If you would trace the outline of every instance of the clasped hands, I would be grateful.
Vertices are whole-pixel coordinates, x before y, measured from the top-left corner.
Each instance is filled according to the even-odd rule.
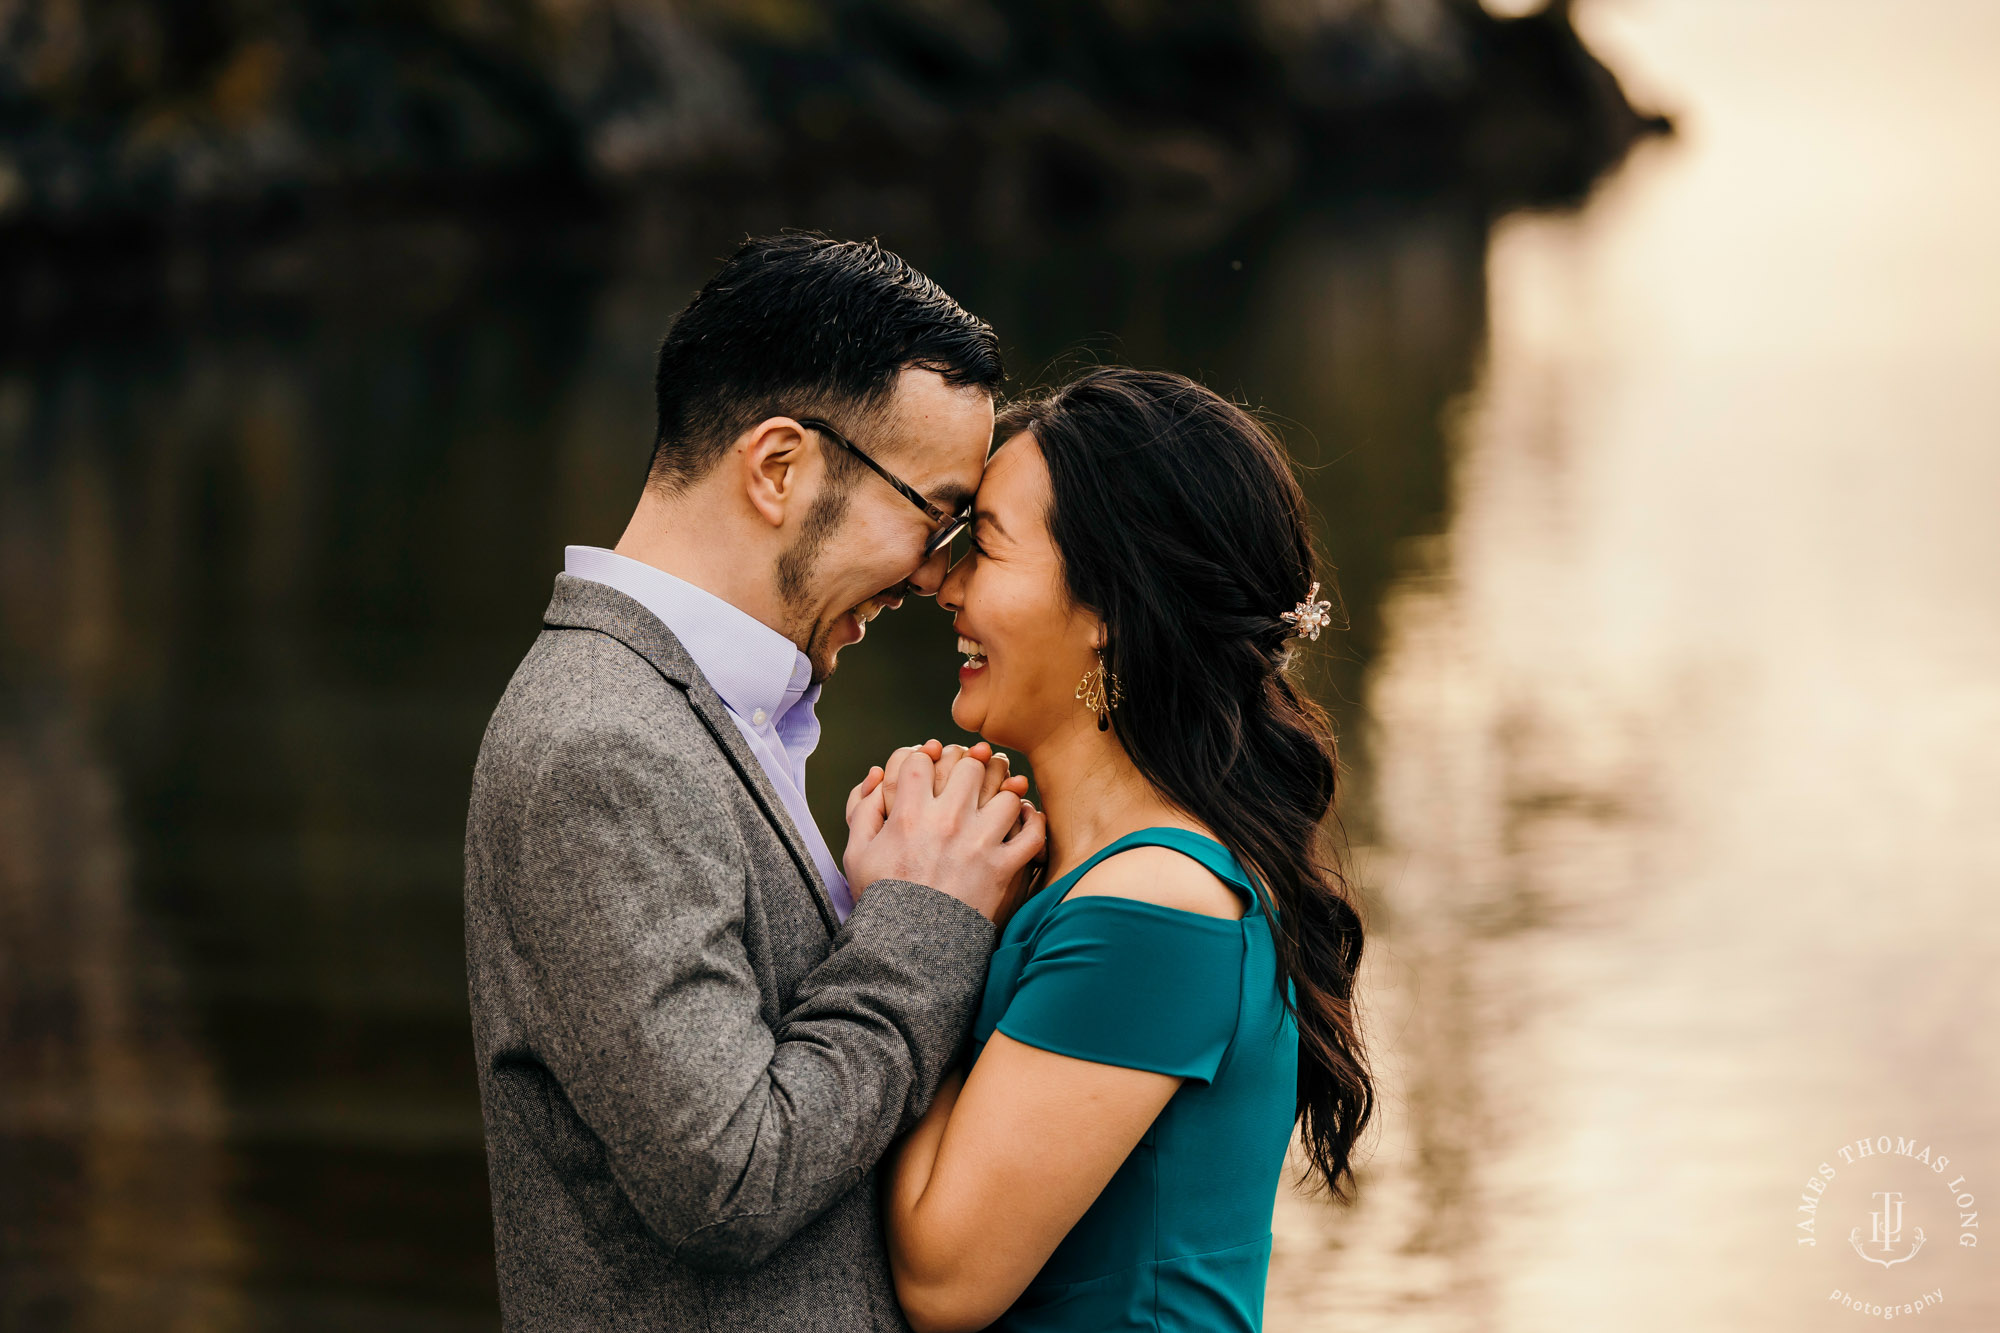
[[[920,746],[898,748],[884,766],[873,767],[849,795],[845,812],[850,831],[843,867],[857,897],[879,879],[899,879],[928,885],[964,902],[997,923],[1003,923],[1031,888],[1046,844],[1046,819],[1026,798],[1027,778],[1011,775],[1008,757],[982,741],[969,747],[930,740]]]

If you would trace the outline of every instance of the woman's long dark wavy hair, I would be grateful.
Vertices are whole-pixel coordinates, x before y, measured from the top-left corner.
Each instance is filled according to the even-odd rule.
[[[997,439],[1031,432],[1045,457],[1054,487],[1049,521],[1071,596],[1106,621],[1108,666],[1123,684],[1123,701],[1112,712],[1113,731],[1140,771],[1167,800],[1206,826],[1248,866],[1270,900],[1279,965],[1292,983],[1300,1049],[1296,1112],[1312,1169],[1337,1199],[1350,1199],[1354,1144],[1371,1117],[1376,1094],[1358,1026],[1353,995],[1365,937],[1330,821],[1338,780],[1335,743],[1324,711],[1298,691],[1286,668],[1294,628],[1279,617],[1304,599],[1317,576],[1306,502],[1281,445],[1255,417],[1192,380],[1171,374],[1107,366],[1087,371],[1060,388],[1009,407],[997,422]]]

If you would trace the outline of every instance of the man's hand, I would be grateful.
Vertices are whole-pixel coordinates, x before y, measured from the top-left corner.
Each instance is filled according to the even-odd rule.
[[[893,754],[894,778],[885,770],[874,768],[848,799],[849,838],[844,868],[857,895],[876,880],[891,878],[926,884],[969,904],[990,919],[1000,919],[1009,905],[1010,889],[1043,849],[1047,831],[1044,817],[1024,801],[1027,779],[1008,775],[1004,762],[983,741],[970,748],[940,746],[934,741]]]

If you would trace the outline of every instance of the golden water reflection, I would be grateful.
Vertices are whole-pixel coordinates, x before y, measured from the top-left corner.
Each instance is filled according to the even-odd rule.
[[[1987,131],[2000,120],[2000,7],[1984,4],[1679,3],[1633,0],[1583,12],[1597,49],[1672,95],[1684,133],[1642,152],[1576,216],[1517,216],[1496,227],[1488,254],[1489,351],[1457,422],[1447,535],[1406,549],[1408,572],[1383,601],[1383,649],[1367,685],[1374,840],[1357,858],[1382,927],[1370,986],[1390,1096],[1362,1207],[1345,1216],[1284,1199],[1269,1305],[1273,1330],[1814,1330],[1877,1322],[1827,1300],[1838,1289],[1884,1304],[1940,1288],[1924,1328],[2000,1328],[2000,1268],[1992,1251],[1959,1244],[1962,1214],[1936,1189],[1908,1197],[1932,1244],[1903,1268],[1870,1267],[1845,1242],[1871,1224],[1865,1195],[1830,1204],[1809,1250],[1794,1225],[1806,1180],[1844,1144],[1886,1133],[1936,1145],[1974,1196],[2000,1201],[2000,913],[2000,373],[2000,164]]]

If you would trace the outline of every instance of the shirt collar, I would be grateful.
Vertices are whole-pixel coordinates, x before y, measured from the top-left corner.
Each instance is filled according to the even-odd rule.
[[[636,600],[668,627],[731,712],[757,726],[777,727],[798,703],[806,704],[809,715],[820,689],[811,679],[811,662],[792,641],[733,604],[657,568],[603,548],[570,545],[565,548],[565,573],[608,586]],[[754,721],[759,710],[767,716],[765,724]]]

